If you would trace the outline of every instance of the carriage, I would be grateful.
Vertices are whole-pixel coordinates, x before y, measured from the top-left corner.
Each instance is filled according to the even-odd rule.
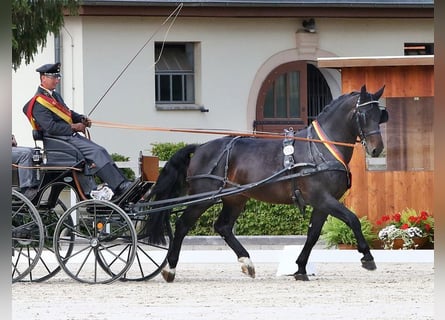
[[[134,206],[150,188],[154,182],[148,175],[153,174],[152,170],[146,168],[150,161],[141,154],[139,159],[141,175],[133,182],[131,188],[117,198],[108,201],[91,198],[86,192],[84,171],[86,163],[81,153],[73,146],[59,139],[50,137],[38,137],[34,136],[35,140],[43,145],[44,162],[36,161],[34,168],[40,178],[39,193],[31,200],[12,188],[12,281],[43,281],[49,279],[63,269],[69,275],[80,282],[103,283],[111,282],[119,278],[130,280],[144,280],[155,276],[159,268],[164,265],[171,235],[167,230],[165,245],[150,246],[141,234],[140,227],[148,217],[139,214]],[[130,269],[136,258],[138,273]],[[13,166],[13,186],[16,172]],[[72,202],[76,204],[70,207],[66,204]]]
[[[116,280],[129,281],[148,280],[161,273],[167,282],[173,281],[183,238],[205,210],[216,203],[222,202],[223,206],[214,228],[237,255],[243,272],[254,278],[255,270],[248,253],[233,234],[233,226],[249,197],[268,202],[293,204],[303,208],[310,204],[313,208],[307,240],[297,261],[298,270],[293,276],[298,280],[308,280],[306,266],[311,250],[318,238],[323,224],[329,213],[350,225],[358,241],[358,251],[363,253],[362,266],[370,271],[376,268],[370,249],[363,237],[357,217],[338,201],[350,186],[351,178],[347,164],[352,156],[352,150],[358,136],[370,155],[378,156],[383,148],[379,125],[388,120],[388,113],[377,102],[383,92],[383,88],[373,94],[368,93],[364,85],[361,91],[342,96],[332,102],[308,128],[297,132],[289,131],[278,139],[259,139],[255,137],[226,136],[201,145],[189,145],[178,151],[167,163],[157,179],[150,173],[149,162],[141,153],[139,159],[140,175],[124,194],[110,200],[91,199],[85,190],[86,161],[75,147],[55,138],[34,136],[35,140],[43,143],[44,162],[35,164],[40,178],[39,194],[30,201],[16,190],[12,189],[12,281],[43,281],[52,277],[62,269],[73,279],[87,283],[109,283]],[[174,229],[169,223],[172,212],[179,216]],[[74,204],[70,208],[67,204],[67,193]]]

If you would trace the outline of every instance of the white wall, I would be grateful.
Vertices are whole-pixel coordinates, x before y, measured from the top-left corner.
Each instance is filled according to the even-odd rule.
[[[434,42],[434,27],[432,19],[326,19],[324,20],[317,20],[317,26],[321,44],[323,49],[334,52],[339,56],[349,57],[356,56],[397,56],[404,55],[404,42]]]
[[[177,128],[220,128],[236,130],[251,130],[251,123],[247,122],[246,108],[250,87],[257,70],[266,59],[278,51],[285,50],[294,46],[294,36],[297,26],[292,19],[263,21],[254,19],[248,22],[238,19],[214,19],[210,20],[190,19],[178,19],[168,37],[167,41],[192,41],[200,43],[201,71],[197,101],[210,111],[206,113],[195,111],[156,111],[154,93],[153,40],[140,54],[102,101],[92,115],[93,119],[129,123],[148,126],[157,126]],[[84,39],[85,109],[92,107],[152,33],[163,20],[148,18],[103,18],[84,18]],[[175,141],[200,142],[216,137],[187,134],[156,132],[137,132],[95,128],[94,133],[95,140],[104,145],[108,143],[110,148],[125,144],[126,148],[120,147],[126,155],[135,154],[137,150],[150,148],[150,142]],[[154,37],[154,41],[162,41],[165,33],[161,32]],[[113,145],[110,144],[109,135],[113,135]],[[106,35],[99,38],[106,31]]]

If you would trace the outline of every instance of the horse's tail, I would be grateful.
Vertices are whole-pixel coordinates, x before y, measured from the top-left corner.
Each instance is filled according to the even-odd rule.
[[[165,200],[175,198],[185,194],[186,186],[186,181],[187,171],[192,155],[198,146],[197,144],[192,144],[184,147],[177,151],[167,162],[161,171],[159,176],[154,186],[144,197],[145,199],[150,201]],[[148,222],[145,226],[145,234],[150,242],[156,244],[165,244],[165,229],[169,223],[169,219],[172,209],[168,209],[157,212],[149,213]]]

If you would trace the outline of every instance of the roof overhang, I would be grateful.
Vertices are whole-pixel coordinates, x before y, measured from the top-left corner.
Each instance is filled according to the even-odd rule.
[[[406,1],[384,0],[333,0],[322,1],[318,0],[270,1],[218,1],[209,0],[205,1],[183,1],[180,17],[210,17],[265,18],[290,17],[339,18],[434,18],[434,2],[430,0],[410,0]],[[80,16],[168,16],[174,8],[180,4],[176,1],[108,0],[101,1],[83,0],[79,12]]]
[[[320,68],[336,68],[338,69],[352,67],[371,67],[394,66],[409,66],[430,65],[434,65],[434,55],[418,55],[414,56],[385,56],[363,57],[335,57],[317,58],[317,66]]]

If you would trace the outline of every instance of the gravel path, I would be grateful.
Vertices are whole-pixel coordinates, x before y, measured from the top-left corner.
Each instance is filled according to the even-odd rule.
[[[359,263],[316,263],[317,274],[310,277],[310,282],[297,282],[292,277],[276,276],[277,263],[255,263],[257,278],[251,279],[242,274],[238,264],[235,262],[219,264],[212,263],[204,264],[183,263],[178,265],[175,283],[165,283],[160,276],[146,282],[116,282],[106,285],[89,285],[76,282],[62,272],[54,278],[42,283],[15,283],[12,287],[12,304],[13,320],[51,320],[104,320],[125,319],[134,320],[145,319],[180,320],[196,319],[217,320],[241,319],[245,320],[262,319],[372,319],[411,320],[434,319],[434,263],[380,263],[376,271],[371,272],[361,268]]]

